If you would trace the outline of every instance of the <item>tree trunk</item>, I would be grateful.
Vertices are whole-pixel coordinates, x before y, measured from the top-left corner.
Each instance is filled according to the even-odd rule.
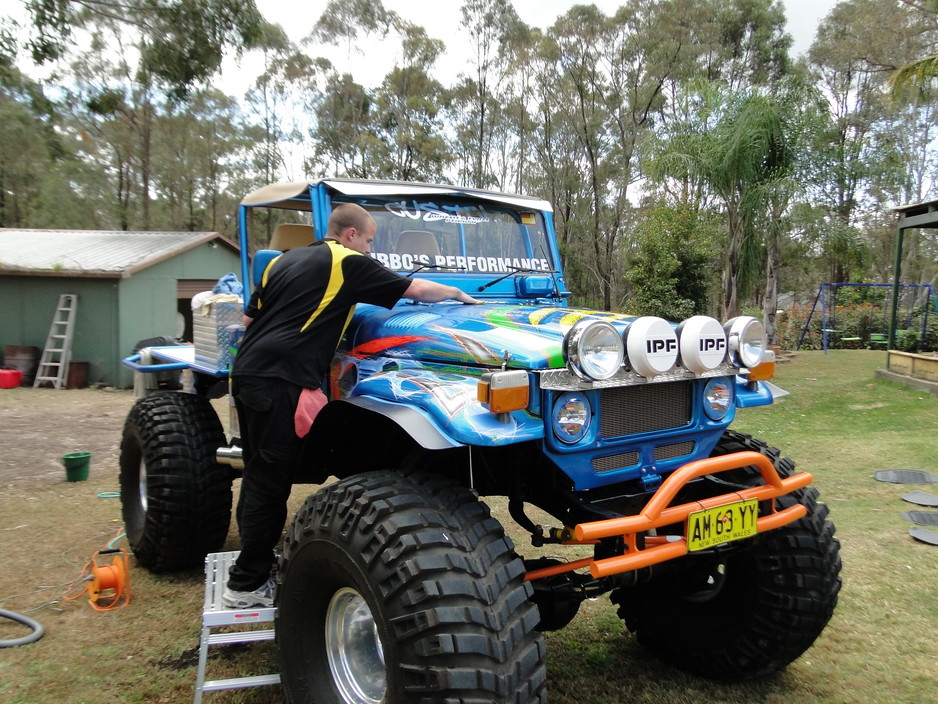
[[[768,342],[771,346],[776,344],[776,314],[778,303],[778,274],[780,267],[780,249],[777,235],[770,238],[767,256],[766,283],[763,301],[763,320],[767,335]]]

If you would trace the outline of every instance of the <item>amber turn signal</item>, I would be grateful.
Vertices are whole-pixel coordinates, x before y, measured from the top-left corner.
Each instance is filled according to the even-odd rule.
[[[500,413],[523,409],[527,407],[529,400],[529,387],[528,372],[521,370],[489,372],[482,375],[477,388],[477,397],[479,401],[488,407],[491,412]]]

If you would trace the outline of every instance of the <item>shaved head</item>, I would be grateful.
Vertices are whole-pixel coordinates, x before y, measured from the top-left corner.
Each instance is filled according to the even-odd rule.
[[[369,213],[359,205],[351,203],[345,203],[334,208],[330,216],[327,227],[327,237],[338,238],[347,228],[354,228],[360,232],[366,231],[375,224],[373,219]]]

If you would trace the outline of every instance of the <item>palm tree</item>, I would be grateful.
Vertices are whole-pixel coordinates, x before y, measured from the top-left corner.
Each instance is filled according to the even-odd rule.
[[[762,248],[765,244],[759,222],[766,217],[778,185],[786,180],[795,163],[787,122],[790,108],[784,101],[764,91],[754,89],[717,97],[720,104],[703,107],[702,112],[717,119],[709,126],[706,118],[696,124],[686,124],[684,134],[672,134],[654,164],[658,176],[701,185],[721,202],[727,235],[724,257],[721,314],[727,318],[739,313],[738,294],[758,277],[762,263]]]
[[[889,82],[894,96],[908,86],[924,88],[931,79],[938,77],[938,53],[934,53],[911,62],[896,69],[890,77]],[[926,4],[931,6],[931,11],[938,15],[938,0],[931,0]]]

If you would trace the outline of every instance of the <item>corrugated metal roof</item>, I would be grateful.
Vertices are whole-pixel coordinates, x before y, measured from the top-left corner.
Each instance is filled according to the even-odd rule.
[[[139,271],[204,243],[216,240],[238,252],[238,247],[215,232],[94,231],[84,230],[48,230],[0,228],[0,274],[24,274],[48,276],[74,276],[126,278]]]

